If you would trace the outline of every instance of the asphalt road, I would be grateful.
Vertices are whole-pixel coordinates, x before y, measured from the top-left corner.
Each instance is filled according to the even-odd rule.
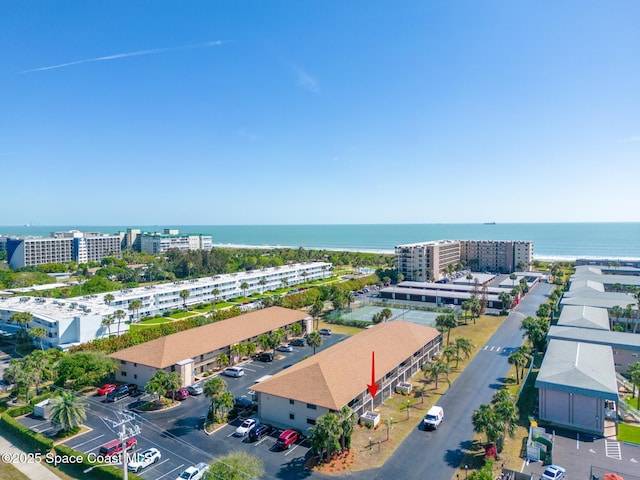
[[[416,479],[450,480],[457,470],[474,435],[471,419],[473,411],[483,403],[489,403],[511,368],[507,360],[510,353],[524,342],[522,332],[519,327],[523,318],[529,315],[534,316],[539,305],[544,302],[555,286],[542,283],[535,287],[504,321],[500,327],[469,364],[438,403],[445,410],[445,420],[436,432],[427,432],[418,428],[409,435],[382,468],[352,475],[353,478],[386,480],[400,475],[403,480]]]

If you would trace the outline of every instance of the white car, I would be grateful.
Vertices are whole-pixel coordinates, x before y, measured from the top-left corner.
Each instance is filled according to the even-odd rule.
[[[566,471],[563,467],[556,465],[549,465],[544,472],[541,477],[541,479],[546,480],[559,480],[565,478]]]
[[[175,480],[197,480],[201,479],[206,471],[209,470],[209,465],[203,462],[201,462],[194,466],[189,467],[181,473],[179,477]]]
[[[235,436],[244,436],[248,434],[258,423],[258,420],[253,418],[248,418],[238,427],[234,433]]]
[[[277,347],[276,350],[282,352],[293,352],[293,347],[290,345],[281,345]]]
[[[154,448],[150,448],[138,453],[135,461],[129,462],[127,466],[128,470],[132,471],[136,473],[142,469],[148,466],[157,462],[161,459],[161,454],[158,449]]]

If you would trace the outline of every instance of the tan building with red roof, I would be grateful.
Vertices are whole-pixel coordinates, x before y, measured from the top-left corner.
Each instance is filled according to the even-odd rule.
[[[421,367],[440,351],[443,334],[433,328],[398,320],[379,324],[339,343],[334,346],[298,363],[253,387],[258,396],[259,412],[262,419],[278,425],[296,428],[304,432],[313,425],[318,417],[331,411],[336,411],[348,405],[359,415],[367,411],[371,411],[389,397],[398,383],[406,382],[419,371]],[[380,387],[373,400],[366,386],[371,383],[372,363],[372,352],[375,352],[375,383]]]
[[[312,330],[312,319],[306,312],[279,307],[271,307],[248,313],[232,318],[187,330],[160,338],[113,353],[109,356],[120,362],[115,380],[144,386],[157,371],[162,369],[168,372],[176,371],[180,373],[183,387],[194,383],[194,376],[218,365],[218,355],[223,353],[231,358],[231,345],[251,341],[255,342],[260,335],[270,333],[280,328],[285,329],[298,322],[302,327],[304,333]]]

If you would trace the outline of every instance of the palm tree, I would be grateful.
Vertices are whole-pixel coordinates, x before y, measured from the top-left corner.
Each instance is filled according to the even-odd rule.
[[[113,315],[117,321],[117,334],[119,337],[120,333],[120,328],[121,322],[125,317],[126,319],[126,314],[123,310],[119,309],[115,311]]]
[[[388,308],[385,308],[380,312],[383,317],[384,317],[385,321],[390,319],[393,315],[393,314],[392,310]]]
[[[313,347],[313,354],[315,355],[316,351],[316,348],[321,346],[322,344],[322,336],[316,331],[309,333],[306,340],[307,344],[308,345]]]
[[[628,374],[631,380],[633,387],[632,398],[635,398],[636,390],[640,382],[640,362],[635,362],[629,365],[627,370],[627,374]]]
[[[449,367],[446,362],[439,360],[435,361],[432,361],[425,364],[422,369],[426,377],[431,379],[435,381],[435,389],[438,390],[438,381],[441,374],[445,374],[448,376],[449,371]]]
[[[109,293],[104,296],[104,302],[108,305],[110,305],[115,299],[114,295]]]
[[[128,308],[131,311],[136,315],[136,319],[139,319],[138,316],[139,309],[142,307],[142,301],[138,299],[137,299],[130,301]]]
[[[180,297],[183,301],[183,309],[186,310],[187,310],[186,300],[188,299],[190,295],[190,291],[185,289],[185,290],[180,291],[179,295]]]
[[[290,331],[292,335],[292,336],[296,337],[300,335],[301,335],[303,328],[299,323],[295,323],[290,326]]]
[[[210,411],[213,412],[214,418],[217,411],[219,407],[218,403],[220,402],[221,397],[227,390],[227,384],[222,378],[218,377],[213,377],[206,381],[203,387],[203,392],[205,397],[209,398],[211,403],[210,407]]]
[[[512,306],[513,302],[513,299],[509,293],[505,292],[501,292],[499,295],[499,299],[502,303],[505,310],[509,310]]]
[[[36,395],[40,394],[40,384],[45,377],[52,374],[50,367],[50,361],[46,353],[42,351],[35,351],[26,356],[23,361],[24,366],[28,370],[36,388]]]
[[[452,359],[456,359],[457,363],[459,359],[457,356],[457,350],[455,346],[450,344],[446,346],[445,346],[442,351],[442,355],[446,360],[447,364],[451,363]]]
[[[26,341],[27,337],[27,331],[28,325],[33,319],[33,315],[29,312],[19,312],[14,314],[10,317],[10,321],[15,321],[20,327],[20,335],[23,341]]]
[[[229,357],[228,355],[224,353],[221,353],[217,355],[217,360],[220,366],[223,367],[229,364]]]
[[[248,290],[249,286],[249,284],[245,281],[246,282],[242,282],[242,285],[241,283],[240,287],[243,292],[243,297],[246,297],[246,291]]]
[[[473,281],[473,275],[470,273],[468,273],[466,277],[466,278],[468,281],[468,282],[470,286],[472,279]]]
[[[29,336],[33,339],[39,341],[40,346],[40,350],[44,350],[43,345],[43,340],[47,335],[47,331],[44,327],[38,326],[34,327],[29,330]]]
[[[271,347],[271,340],[270,336],[266,334],[261,334],[257,339],[257,343],[261,346],[264,351],[269,350]]]
[[[523,367],[527,364],[527,360],[525,356],[518,350],[514,351],[508,358],[508,363],[515,366],[516,374],[516,379],[518,385],[520,382],[519,369]]]
[[[167,387],[172,393],[172,399],[175,403],[175,395],[176,391],[182,386],[182,380],[179,373],[175,371],[168,373],[167,378]]]
[[[632,304],[628,304],[625,308],[623,314],[625,318],[625,331],[626,333],[629,329],[629,323],[633,315],[633,309],[634,305]]]
[[[451,343],[450,342],[450,335],[451,329],[457,327],[457,320],[454,314],[448,314],[444,315],[439,315],[436,319],[436,326],[444,330],[447,329],[447,344]]]
[[[258,283],[262,287],[261,291],[262,289],[261,293],[264,293],[264,287],[267,283],[267,281],[266,277],[262,277]]]
[[[615,326],[618,326],[620,318],[623,314],[623,310],[619,305],[615,305],[611,310],[611,314],[615,319]]]
[[[157,400],[160,400],[160,398],[168,389],[168,373],[164,370],[157,370],[147,383],[145,385],[144,389],[146,393],[157,395]]]
[[[515,280],[517,279],[517,275],[514,273],[512,273],[509,277],[510,280],[512,280],[512,287],[515,287]]]
[[[288,286],[289,282],[287,277],[285,277],[281,279],[281,284],[282,282],[283,288],[287,289],[285,288]]]
[[[454,340],[457,352],[456,355],[456,369],[458,366],[458,360],[461,359],[460,354],[461,352],[466,359],[470,358],[473,346],[473,345],[470,339],[462,337],[459,337]]]
[[[218,297],[220,293],[220,291],[218,288],[214,288],[211,292],[214,298],[214,305],[217,303]]]
[[[244,344],[244,350],[246,355],[250,357],[251,357],[256,354],[257,347],[255,343],[250,341]]]
[[[65,431],[69,431],[86,421],[86,417],[85,406],[80,401],[75,393],[68,391],[62,391],[60,395],[52,398],[50,402],[51,410],[51,424],[55,427],[59,427]]]
[[[515,434],[518,417],[516,406],[510,394],[506,389],[501,389],[494,397],[492,401],[493,405],[493,410],[498,420],[504,424],[506,431],[512,438]]]
[[[230,347],[230,352],[232,355],[232,364],[235,364],[241,357],[243,349],[243,345],[239,343],[236,343]]]
[[[322,300],[318,299],[310,306],[309,310],[309,314],[311,315],[315,322],[315,328],[317,331],[319,322],[319,318],[322,313],[324,309],[324,303]]]
[[[495,443],[497,439],[504,435],[505,429],[505,424],[488,404],[482,404],[478,410],[475,410],[472,416],[472,421],[474,429],[477,433],[484,433],[487,438],[487,444],[491,444]]]
[[[354,430],[357,417],[349,406],[345,406],[338,412],[338,417],[340,424],[342,432],[340,439],[341,446],[342,450],[349,449],[351,448],[351,438]]]
[[[346,293],[345,291],[344,297],[347,304],[347,307],[350,308],[351,302],[352,304],[355,299],[354,293],[351,291],[347,291]]]
[[[102,326],[107,328],[109,338],[110,336],[110,329],[113,324],[115,321],[114,315],[105,315],[107,316],[103,317],[102,322],[101,321]]]

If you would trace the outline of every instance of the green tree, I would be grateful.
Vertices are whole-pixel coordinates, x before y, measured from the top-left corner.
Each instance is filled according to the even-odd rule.
[[[108,335],[110,338],[110,329],[113,324],[114,324],[115,320],[114,315],[105,315],[102,320],[101,325],[107,329]]]
[[[380,313],[384,318],[385,320],[389,320],[393,315],[393,314],[392,310],[388,308],[384,308]]]
[[[221,457],[210,464],[210,469],[205,473],[204,480],[222,479],[227,480],[245,480],[262,478],[265,473],[264,462],[256,456],[245,452],[235,452],[228,455]]]
[[[19,336],[23,342],[27,340],[27,331],[29,323],[33,320],[33,315],[29,312],[17,312],[10,317],[10,321],[15,322],[20,328],[20,332]]]
[[[502,422],[505,426],[505,431],[510,437],[514,437],[516,431],[518,416],[517,409],[512,397],[506,389],[501,389],[494,397],[492,401],[494,413],[501,423]]]
[[[183,309],[187,311],[187,307],[186,302],[190,295],[190,291],[185,289],[185,290],[180,291],[179,296],[180,294],[180,297],[183,301]]]
[[[499,295],[499,299],[502,303],[505,310],[510,310],[513,305],[513,298],[509,293],[505,292],[501,292]]]
[[[640,362],[635,362],[629,365],[627,370],[627,374],[628,374],[633,386],[632,398],[635,398],[636,391],[640,382]]]
[[[85,406],[74,392],[62,391],[59,396],[53,397],[50,402],[51,410],[51,415],[50,419],[52,426],[59,427],[65,431],[70,431],[75,427],[81,425],[86,419]]]
[[[450,342],[450,335],[451,329],[457,327],[457,320],[454,314],[444,314],[436,317],[436,327],[447,331],[447,344],[451,343]]]
[[[431,361],[425,364],[422,369],[426,378],[435,381],[435,388],[437,391],[438,387],[439,377],[444,374],[448,377],[449,372],[450,370],[448,364],[444,361],[439,360],[435,361]]]
[[[145,392],[150,394],[157,395],[157,401],[169,389],[168,380],[168,373],[164,370],[157,370],[154,374],[146,384],[144,388]]]
[[[308,346],[314,347],[313,348],[313,353],[315,356],[316,350],[316,348],[319,348],[322,344],[322,336],[316,331],[309,333],[306,340]]]
[[[341,447],[339,442],[342,432],[341,421],[337,414],[329,412],[317,418],[314,426],[310,430],[311,434],[309,439],[313,449],[318,453],[321,460],[324,457],[327,461],[331,458],[331,453],[338,450]]]
[[[315,323],[315,328],[317,331],[319,323],[319,319],[324,309],[324,302],[318,298],[311,306],[309,309],[309,313],[312,317]]]
[[[40,350],[43,350],[43,339],[46,338],[47,334],[47,330],[43,327],[39,326],[35,327],[32,327],[29,331],[29,335],[34,341],[38,341],[38,342],[40,346]]]
[[[113,313],[114,318],[117,320],[117,334],[119,337],[120,333],[120,328],[121,322],[125,317],[126,319],[126,314],[123,310],[119,309]]]
[[[624,329],[625,332],[629,331],[629,323],[631,320],[633,316],[634,308],[633,310],[634,305],[632,304],[628,304],[625,308],[623,312],[623,313],[625,320],[625,325]]]
[[[115,299],[114,295],[109,293],[104,296],[104,302],[108,305],[110,305]]]
[[[178,372],[173,371],[173,372],[168,373],[167,378],[167,387],[172,393],[172,399],[175,403],[175,395],[176,391],[182,386],[182,380]]]
[[[520,351],[516,350],[508,357],[508,363],[515,366],[516,374],[516,380],[519,385],[520,380],[519,373],[520,369],[526,365],[527,361],[526,357]]]
[[[515,273],[511,273],[513,274],[510,274],[509,279],[512,280],[512,287],[515,287],[516,283],[515,282],[517,279],[517,275]]]
[[[615,321],[615,325],[613,326],[618,326],[620,322],[619,323],[620,318],[623,314],[623,310],[619,305],[615,305],[611,310],[611,315],[614,317]]]
[[[351,442],[353,433],[357,419],[355,412],[348,406],[344,406],[339,412],[338,414],[341,430],[340,442],[342,450],[349,449],[351,448]]]
[[[524,319],[521,324],[521,329],[525,330],[525,334],[531,344],[537,351],[542,352],[546,347],[547,335],[549,328],[549,322],[543,318],[534,318],[529,316]]]
[[[86,351],[67,355],[61,359],[58,365],[58,379],[61,385],[71,382],[74,389],[89,385],[95,385],[103,378],[117,371],[117,365],[114,359],[110,358],[104,352]]]
[[[290,329],[291,333],[294,337],[296,336],[300,336],[303,330],[303,328],[301,324],[299,323],[295,323],[290,326]]]
[[[29,391],[31,386],[35,384],[37,379],[31,367],[27,363],[26,359],[11,359],[4,375],[12,380],[16,384],[19,393],[21,387],[25,389],[26,402],[29,402]]]
[[[231,363],[234,364],[241,359],[243,351],[244,351],[243,344],[237,343],[236,344],[230,346],[231,359]]]
[[[225,353],[219,353],[217,357],[218,364],[222,367],[229,365],[230,361],[229,356]]]
[[[206,381],[203,387],[203,394],[211,401],[210,410],[215,418],[218,411],[222,405],[222,396],[227,390],[227,384],[221,377],[213,377]]]
[[[470,297],[468,305],[471,316],[474,324],[476,324],[476,318],[480,316],[481,311],[482,307],[478,296],[474,294]]]
[[[497,440],[503,436],[506,428],[504,423],[495,412],[489,404],[482,404],[479,409],[474,411],[472,415],[472,423],[475,432],[485,434],[487,439],[487,444],[494,444]]]
[[[214,298],[214,302],[212,303],[215,305],[217,303],[219,294],[220,294],[220,290],[218,288],[214,288],[211,292]]]
[[[249,285],[246,281],[241,283],[240,287],[243,292],[243,297],[246,297],[246,291],[248,290],[249,286]]]
[[[142,301],[138,299],[133,299],[129,304],[128,309],[133,312],[136,317],[136,320],[139,320],[139,310],[142,306]]]
[[[255,355],[257,348],[256,344],[250,341],[245,343],[245,348],[244,350],[247,356],[252,357]]]
[[[458,360],[461,359],[461,353],[466,359],[470,358],[473,346],[473,345],[470,339],[462,337],[459,337],[454,340],[456,349],[457,350],[456,355],[456,368],[458,368]]]
[[[468,281],[469,285],[470,285],[472,280],[473,280],[474,277],[473,277],[472,273],[468,273],[466,277],[466,278]]]
[[[262,334],[257,338],[257,342],[264,351],[268,350],[272,348],[271,345],[271,337],[267,334]]]
[[[491,458],[486,458],[484,464],[481,469],[471,472],[468,476],[468,480],[493,480],[494,478],[493,472],[494,460]]]
[[[40,394],[40,383],[46,378],[51,378],[52,376],[50,357],[42,350],[38,351],[33,351],[23,359],[24,366],[28,371],[30,376],[35,384],[36,390],[36,394]]]

